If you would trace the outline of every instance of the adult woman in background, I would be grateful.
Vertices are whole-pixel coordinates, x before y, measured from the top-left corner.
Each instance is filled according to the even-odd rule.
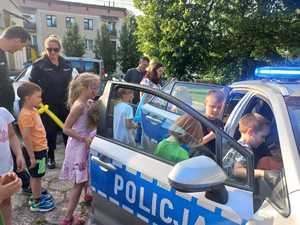
[[[58,118],[64,122],[68,114],[68,111],[66,107],[67,95],[69,82],[71,81],[72,77],[72,67],[70,63],[63,58],[60,54],[61,46],[61,42],[55,35],[51,35],[45,39],[44,44],[44,51],[42,57],[37,60],[33,65],[31,73],[30,81],[31,81],[40,85],[43,91],[42,97],[43,103],[49,105],[50,110],[54,112],[58,117]],[[48,115],[44,114],[42,116],[42,120],[46,130],[47,135],[48,147],[48,168],[53,169],[56,167],[54,150],[56,149],[56,142],[57,134],[61,132],[61,128],[57,125],[54,122]],[[66,144],[67,136],[63,134],[64,143]]]
[[[149,66],[149,68],[148,68],[145,76],[140,83],[142,85],[150,87],[150,88],[159,89],[161,88],[160,81],[161,83],[161,77],[164,71],[164,68],[162,63],[158,62],[152,62]],[[145,104],[147,102],[151,99],[151,95],[146,95],[143,100]],[[143,95],[143,93],[140,94]],[[141,98],[142,100],[142,95]]]
[[[143,149],[148,149],[151,154],[153,153],[154,147],[147,136],[145,136],[143,125],[141,123],[141,110],[143,105],[151,100],[152,96],[151,94],[143,93],[141,91],[140,96],[140,102],[137,108],[134,120],[142,126],[137,129],[136,139],[136,143],[141,143],[141,145],[145,148]],[[140,83],[142,85],[147,86],[154,89],[160,89],[161,87],[160,83],[161,81],[161,77],[164,71],[164,68],[162,63],[158,62],[152,62],[147,69],[146,75],[145,76]]]

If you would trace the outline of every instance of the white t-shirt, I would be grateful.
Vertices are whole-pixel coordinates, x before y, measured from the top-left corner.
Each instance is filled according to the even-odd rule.
[[[8,172],[13,170],[13,162],[11,153],[10,149],[8,131],[8,125],[14,121],[15,120],[14,118],[9,111],[2,107],[0,107],[0,163],[0,176],[2,176]]]
[[[133,119],[133,111],[132,107],[128,104],[124,102],[120,102],[114,106],[113,131],[114,137],[114,139],[129,145],[135,145],[135,141],[133,131],[133,129],[128,129],[126,126],[126,119]]]

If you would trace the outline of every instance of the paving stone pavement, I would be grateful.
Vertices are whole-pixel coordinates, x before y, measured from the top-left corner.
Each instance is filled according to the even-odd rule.
[[[57,225],[63,217],[65,213],[69,193],[72,187],[72,183],[61,181],[58,178],[60,170],[64,157],[64,148],[63,144],[59,144],[56,153],[56,158],[57,168],[52,170],[48,169],[46,174],[43,180],[43,187],[47,189],[53,196],[56,202],[56,208],[50,212],[44,213],[31,212],[28,205],[28,201],[29,195],[24,193],[20,192],[13,196],[12,200],[13,212],[12,216],[13,220],[13,225]],[[89,214],[91,210],[91,207],[84,203],[82,197],[76,209],[76,213],[88,218]]]

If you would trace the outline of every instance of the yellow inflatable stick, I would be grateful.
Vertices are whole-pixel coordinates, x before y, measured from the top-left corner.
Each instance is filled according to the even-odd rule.
[[[39,107],[38,111],[40,114],[45,113],[62,129],[63,129],[64,125],[62,121],[50,110],[48,105],[40,104],[40,109]]]

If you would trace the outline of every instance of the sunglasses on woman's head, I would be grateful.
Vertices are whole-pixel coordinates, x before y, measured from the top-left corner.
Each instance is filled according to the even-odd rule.
[[[59,52],[60,49],[58,48],[47,48],[47,51],[50,52],[54,51],[55,52]]]

